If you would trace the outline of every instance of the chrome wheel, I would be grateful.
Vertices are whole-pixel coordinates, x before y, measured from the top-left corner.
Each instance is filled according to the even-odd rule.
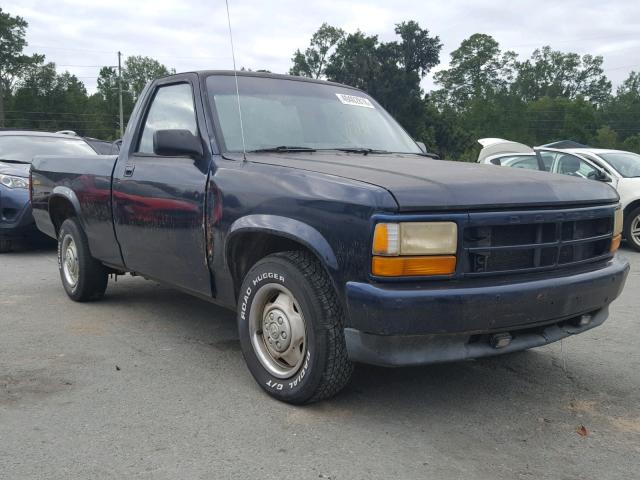
[[[301,308],[292,293],[286,288],[279,284],[266,284],[256,292],[249,315],[249,331],[253,348],[261,364],[275,377],[284,379],[293,376],[301,366],[305,357],[307,347],[305,323]]]
[[[61,263],[65,279],[69,286],[73,288],[78,283],[79,273],[79,265],[77,247],[71,235],[66,235],[63,239],[61,247]]]
[[[630,230],[631,239],[635,244],[640,245],[640,215],[639,215],[632,219]]]

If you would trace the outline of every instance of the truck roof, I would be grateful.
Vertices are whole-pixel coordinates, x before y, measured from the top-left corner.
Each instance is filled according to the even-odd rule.
[[[265,72],[258,72],[239,70],[240,71],[226,70],[195,70],[197,71],[183,72],[165,76],[159,78],[163,79],[186,73],[194,73],[200,76],[205,77],[216,75],[227,75],[232,76],[236,72],[238,76],[255,77],[277,79],[298,81],[331,85],[358,90],[357,88],[347,85],[329,81],[300,76]]]

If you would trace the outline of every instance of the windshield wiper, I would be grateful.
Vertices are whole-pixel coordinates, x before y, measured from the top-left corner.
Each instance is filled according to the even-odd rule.
[[[325,150],[335,150],[350,153],[360,153],[364,155],[373,154],[388,154],[393,152],[388,151],[362,147],[345,147],[347,148],[342,148],[322,149]]]
[[[278,146],[276,147],[264,148],[251,150],[247,153],[279,152],[314,152],[317,150],[311,147],[297,146]]]

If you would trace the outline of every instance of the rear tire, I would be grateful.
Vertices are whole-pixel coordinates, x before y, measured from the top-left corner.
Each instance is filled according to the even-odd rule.
[[[628,245],[636,251],[640,251],[640,207],[630,212],[628,216],[625,217],[624,222],[624,235]]]
[[[58,234],[58,262],[61,280],[65,291],[72,300],[79,302],[97,300],[103,297],[107,286],[108,278],[108,273],[106,268],[90,255],[87,238],[75,218],[70,218],[63,222]]]
[[[353,366],[348,358],[343,331],[343,312],[330,279],[316,258],[307,252],[292,251],[270,255],[255,264],[246,275],[240,291],[238,305],[238,325],[241,348],[250,371],[260,386],[272,397],[291,404],[301,404],[310,403],[331,397],[341,390],[350,380]]]
[[[12,251],[12,240],[8,239],[4,239],[0,238],[0,253],[7,253],[11,251]]]

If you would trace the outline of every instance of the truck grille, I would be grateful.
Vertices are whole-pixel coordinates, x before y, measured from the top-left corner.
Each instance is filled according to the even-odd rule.
[[[555,211],[491,213],[470,214],[470,220],[463,233],[464,271],[465,275],[482,275],[555,269],[604,259],[611,256],[610,251],[613,227],[614,207],[600,207],[596,208]]]

